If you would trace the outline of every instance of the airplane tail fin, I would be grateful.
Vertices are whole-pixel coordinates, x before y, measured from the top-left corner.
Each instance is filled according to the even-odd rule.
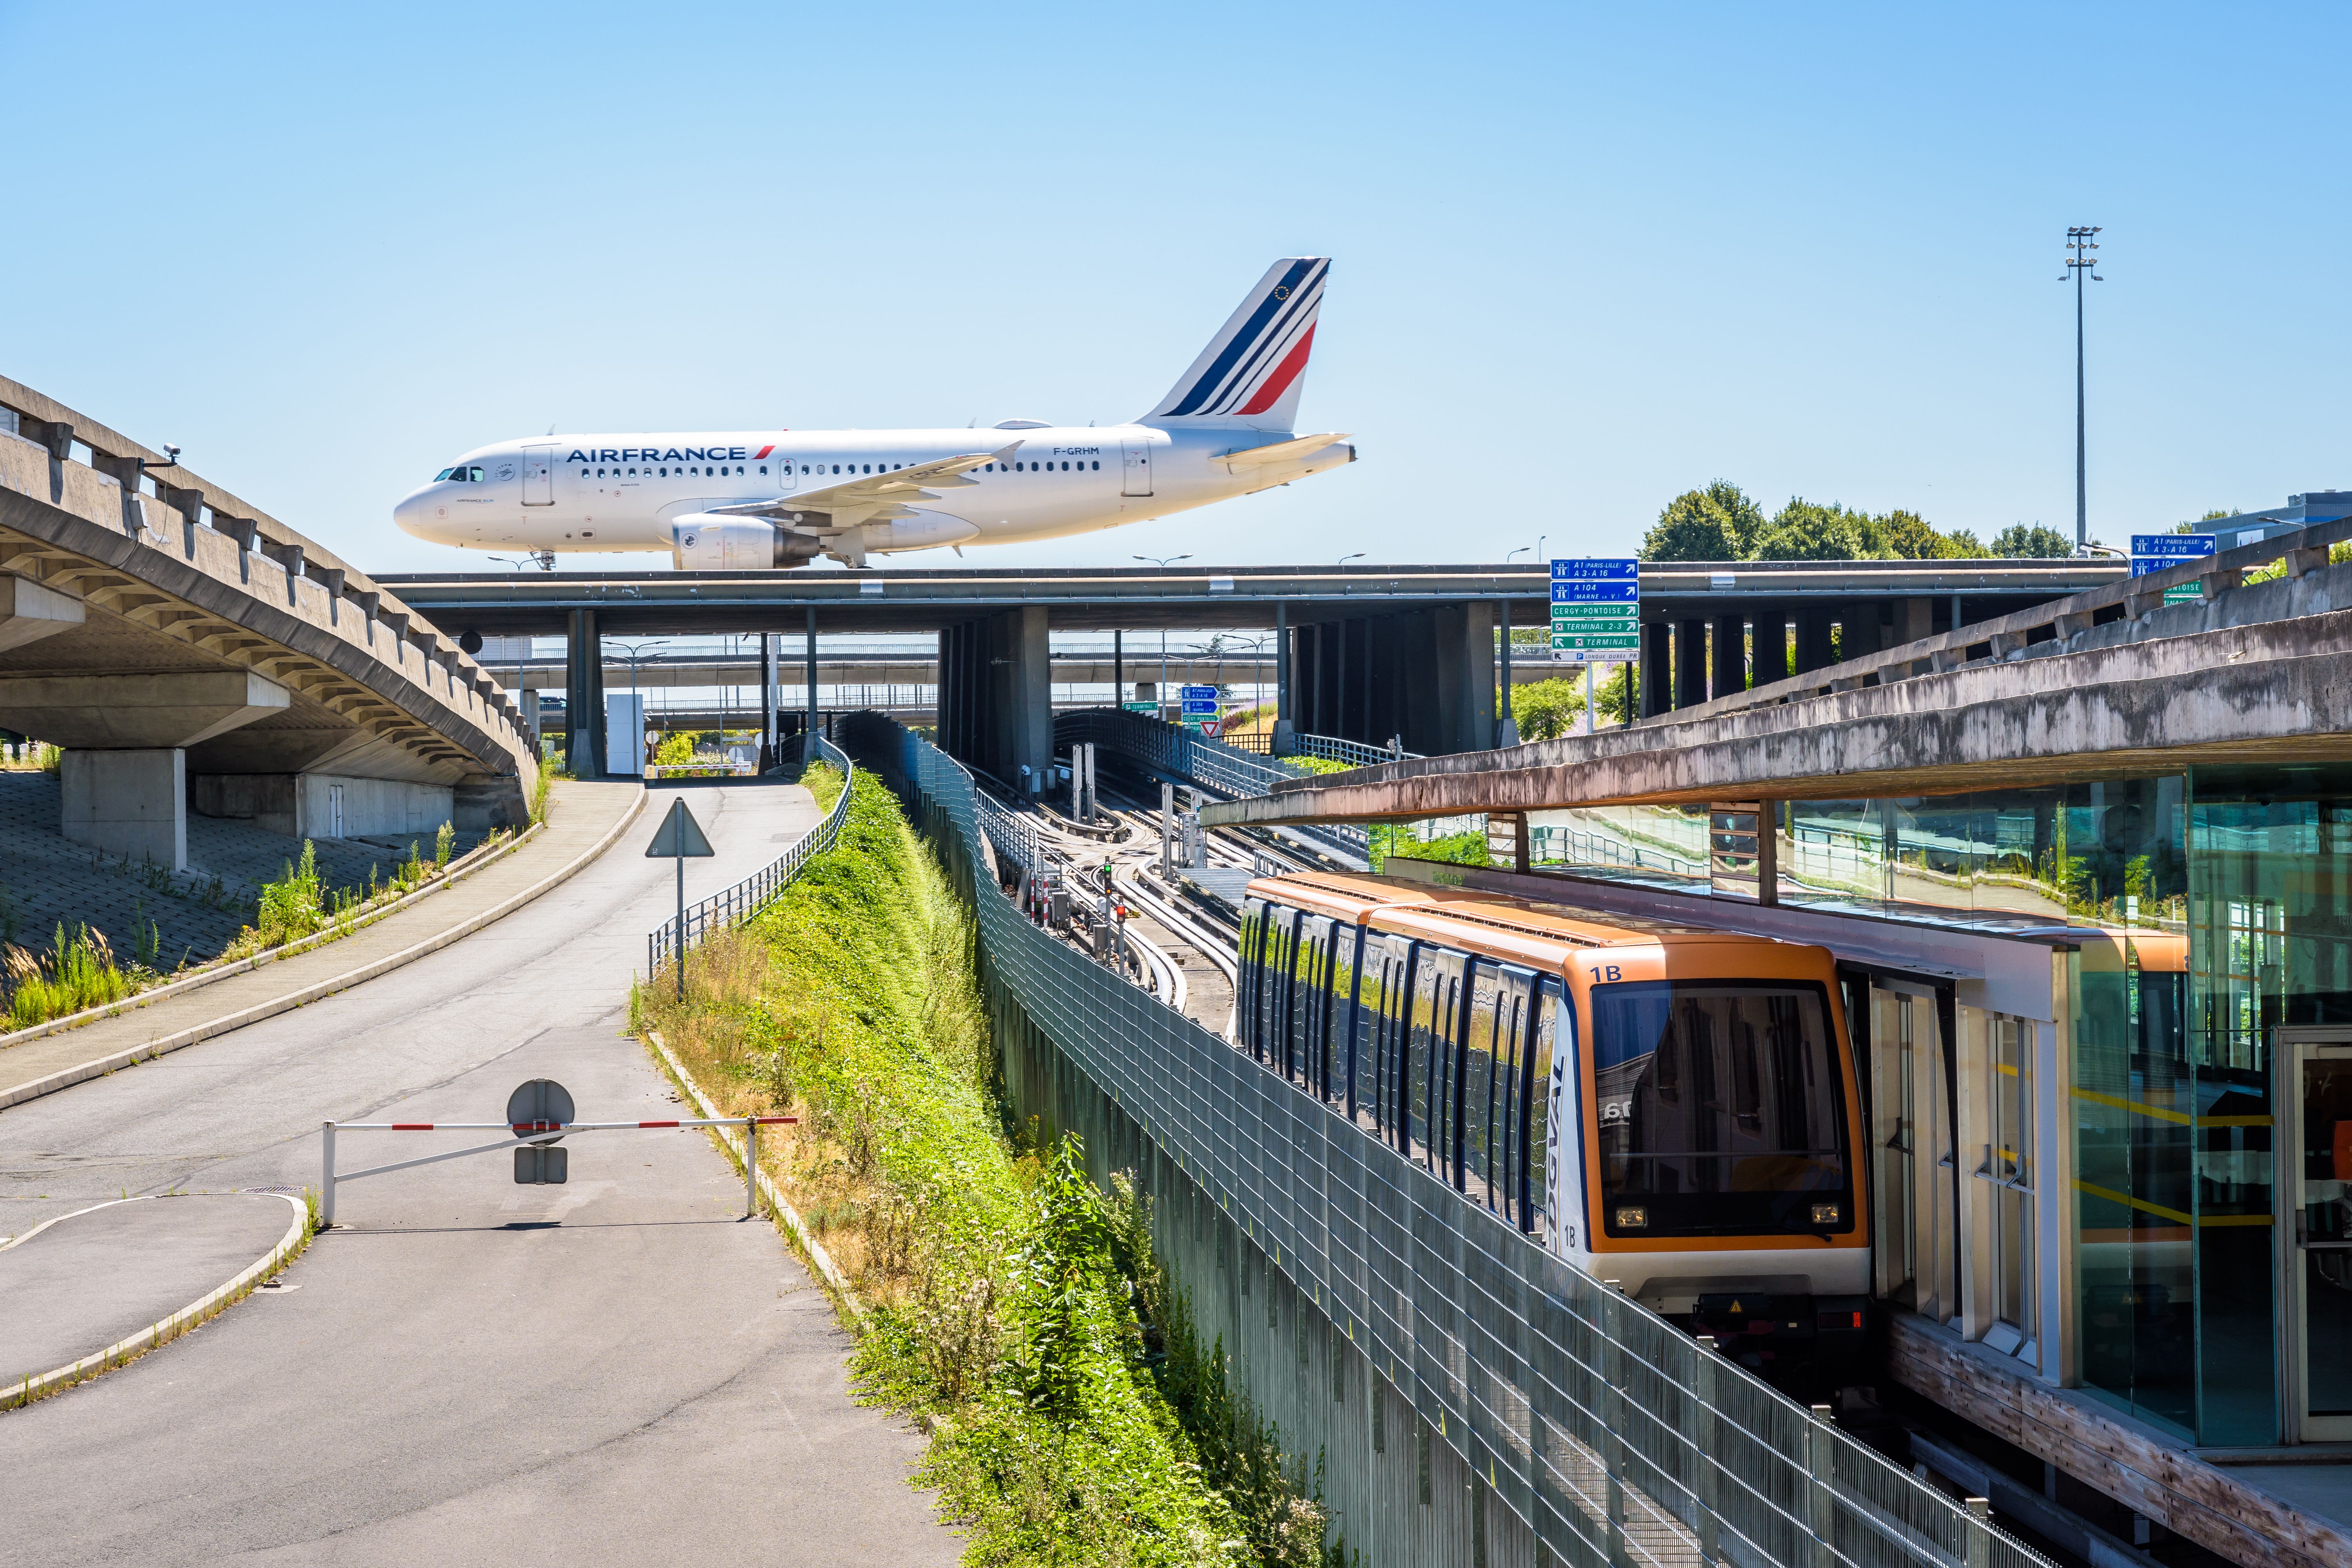
[[[1167,396],[1141,423],[1287,431],[1292,429],[1329,264],[1328,258],[1287,258],[1276,261]]]

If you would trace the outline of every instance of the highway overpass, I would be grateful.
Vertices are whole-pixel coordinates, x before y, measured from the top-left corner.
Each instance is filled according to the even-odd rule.
[[[184,869],[187,813],[243,819],[286,835],[331,837],[431,830],[446,820],[473,830],[522,823],[538,763],[519,709],[498,682],[412,607],[298,531],[121,434],[15,382],[0,377],[0,728],[62,747],[63,833],[104,852]]]

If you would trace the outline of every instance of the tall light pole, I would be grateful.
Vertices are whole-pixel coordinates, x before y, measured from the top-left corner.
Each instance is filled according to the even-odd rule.
[[[2095,269],[2098,260],[2090,254],[2099,247],[2092,237],[2101,230],[2098,226],[2072,226],[2067,230],[2069,257],[2060,281],[2072,278],[2077,288],[2077,554],[2086,553],[2087,535],[2084,389],[2084,278],[2103,281]]]
[[[1166,716],[1165,688],[1167,684],[1167,629],[1163,623],[1161,637],[1160,682],[1155,700],[1156,714],[1164,723]],[[1191,558],[1190,552],[1165,558],[1158,558],[1137,554],[1132,558],[1156,566],[1163,572],[1173,563]]]

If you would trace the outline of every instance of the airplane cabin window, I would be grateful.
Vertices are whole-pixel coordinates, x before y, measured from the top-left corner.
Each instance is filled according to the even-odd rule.
[[[1092,468],[1098,470],[1100,467],[1100,463],[1097,459],[1091,464]]]

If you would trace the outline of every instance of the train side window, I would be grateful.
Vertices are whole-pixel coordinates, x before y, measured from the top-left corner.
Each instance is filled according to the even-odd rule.
[[[1493,1159],[1494,1101],[1496,1087],[1495,1058],[1503,1011],[1502,973],[1492,960],[1472,959],[1465,967],[1468,1005],[1465,1026],[1454,1066],[1459,1108],[1454,1131],[1456,1156],[1466,1178],[1475,1178],[1486,1187],[1486,1200],[1492,1207],[1497,1173]]]
[[[1343,1106],[1352,1121],[1356,1108],[1358,1057],[1363,1028],[1361,996],[1366,939],[1363,926],[1341,926],[1336,933],[1330,973],[1329,1005],[1332,1018],[1329,1038],[1333,1059],[1327,1096]]]
[[[1308,915],[1301,916],[1294,973],[1292,1049],[1286,1061],[1286,1073],[1304,1082],[1312,1080],[1319,1096],[1326,1091],[1330,1015],[1330,963],[1336,931],[1335,922],[1328,917]]]
[[[1562,981],[1554,975],[1540,978],[1534,1004],[1523,1081],[1528,1087],[1528,1112],[1525,1119],[1525,1143],[1529,1167],[1528,1181],[1529,1189],[1522,1229],[1540,1236],[1551,1214],[1554,1184],[1569,1174],[1563,1168],[1563,1152],[1556,1146],[1559,1129],[1552,1118],[1552,1082],[1560,1048],[1561,1020],[1567,1006]],[[1572,1034],[1573,1019],[1570,1014],[1568,1026]]]
[[[1240,1014],[1237,1031],[1243,1044],[1255,1052],[1260,1047],[1259,1020],[1255,1005],[1261,944],[1265,926],[1265,906],[1264,900],[1250,897],[1244,900],[1243,918],[1237,942],[1237,1005]]]

